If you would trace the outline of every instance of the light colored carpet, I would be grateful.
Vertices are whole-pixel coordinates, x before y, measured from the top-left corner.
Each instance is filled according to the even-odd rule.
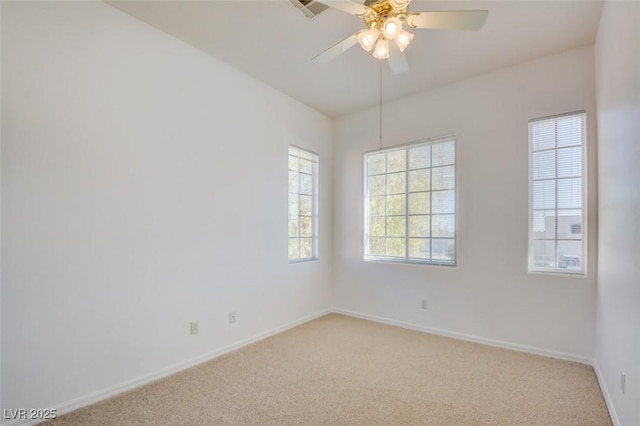
[[[56,425],[439,425],[611,425],[610,418],[592,367],[585,365],[491,347],[389,326],[335,314],[331,314],[157,382],[61,417],[49,424]]]

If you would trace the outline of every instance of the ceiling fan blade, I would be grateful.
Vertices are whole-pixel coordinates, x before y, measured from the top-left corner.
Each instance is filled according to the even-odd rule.
[[[406,57],[405,53],[401,51],[394,43],[389,43],[389,47],[390,49],[388,61],[391,72],[394,76],[408,71],[409,67]]]
[[[409,27],[424,29],[440,29],[463,30],[480,30],[486,21],[488,14],[488,10],[461,10],[459,11],[431,11],[411,13],[406,17],[406,22]]]
[[[353,46],[358,43],[358,32],[357,32],[317,55],[311,59],[313,62],[322,63],[327,63],[329,62]]]
[[[315,0],[318,2],[362,18],[363,17],[370,17],[375,16],[375,11],[369,7],[355,2],[350,0]]]

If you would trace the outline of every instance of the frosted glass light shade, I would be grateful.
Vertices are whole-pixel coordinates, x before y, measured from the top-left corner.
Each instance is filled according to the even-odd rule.
[[[399,19],[394,17],[390,17],[384,22],[382,31],[385,38],[389,40],[394,39],[402,30],[402,25]]]
[[[389,53],[388,40],[381,38],[377,40],[377,42],[373,55],[375,58],[380,59],[385,59],[389,58]]]
[[[371,51],[375,43],[380,37],[380,31],[375,28],[371,28],[368,30],[363,31],[358,34],[358,41],[361,47],[367,52]]]
[[[402,51],[403,51],[408,47],[414,36],[414,35],[406,31],[402,30],[401,30],[399,34],[394,38],[395,43],[397,44],[401,52]]]

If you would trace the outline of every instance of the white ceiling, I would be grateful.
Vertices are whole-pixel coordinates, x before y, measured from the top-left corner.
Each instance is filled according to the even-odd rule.
[[[363,27],[362,19],[334,9],[328,9],[312,20],[308,19],[287,0],[251,1],[109,1],[111,5],[222,60],[261,81],[331,117],[335,117],[379,104],[379,62],[357,45],[328,64],[313,63],[309,59]],[[455,31],[413,30],[415,38],[405,52],[411,69],[407,72],[393,77],[384,63],[384,100],[391,100],[535,58],[594,43],[602,6],[602,1],[425,1],[413,0],[409,11],[471,9],[489,9],[489,16],[482,31]]]

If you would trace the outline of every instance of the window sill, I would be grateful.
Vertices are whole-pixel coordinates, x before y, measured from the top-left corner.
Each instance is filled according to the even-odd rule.
[[[559,276],[578,277],[585,277],[587,273],[583,270],[579,271],[566,271],[546,269],[528,269],[528,273],[534,274],[547,275]]]
[[[454,268],[458,265],[454,263],[442,263],[422,261],[416,260],[394,259],[372,258],[363,258],[363,261],[366,263],[396,264],[406,265],[427,266],[441,267],[450,268]]]
[[[290,260],[287,262],[290,264],[298,264],[302,263],[315,262],[319,260],[318,258],[310,258],[306,259],[302,259]]]

